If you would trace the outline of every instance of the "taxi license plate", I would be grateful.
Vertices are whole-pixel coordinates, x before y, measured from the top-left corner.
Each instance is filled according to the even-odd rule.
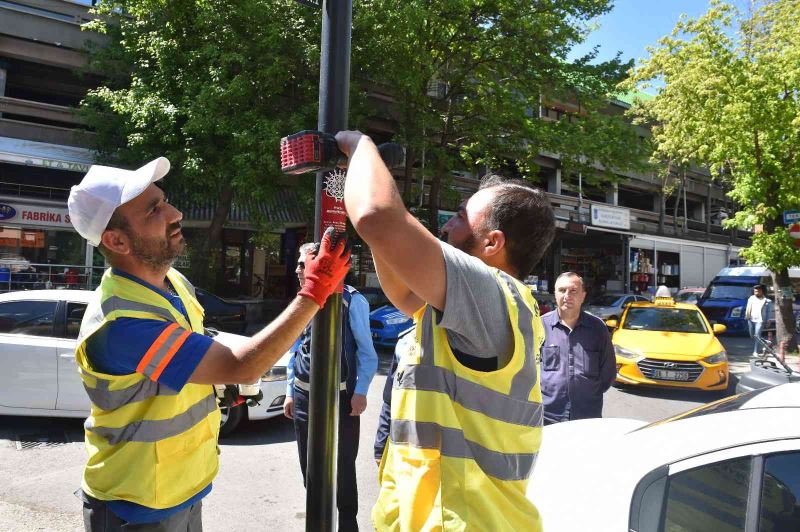
[[[654,376],[655,379],[677,381],[689,381],[689,372],[687,371],[656,370],[655,369]]]

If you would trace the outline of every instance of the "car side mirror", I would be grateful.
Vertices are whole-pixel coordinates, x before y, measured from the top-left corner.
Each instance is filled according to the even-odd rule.
[[[717,334],[721,334],[725,332],[726,332],[727,328],[724,324],[715,323],[712,327],[714,333]]]
[[[618,320],[612,319],[608,319],[610,320],[606,320],[605,323],[609,328],[617,328],[618,324]]]

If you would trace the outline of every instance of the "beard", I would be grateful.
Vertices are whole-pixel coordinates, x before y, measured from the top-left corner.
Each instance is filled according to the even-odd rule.
[[[132,255],[141,261],[151,269],[156,270],[168,269],[179,255],[185,250],[186,244],[184,239],[182,238],[173,242],[169,235],[175,232],[181,226],[173,225],[167,229],[167,234],[163,237],[140,237],[139,235],[129,234],[131,241],[131,249]]]
[[[454,242],[448,241],[448,245],[449,244],[458,249],[470,255],[474,255],[474,250],[478,240],[478,236],[472,231],[466,238],[459,242]]]

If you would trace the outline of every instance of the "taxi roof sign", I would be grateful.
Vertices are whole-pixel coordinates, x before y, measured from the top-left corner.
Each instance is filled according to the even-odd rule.
[[[653,301],[654,304],[658,306],[674,306],[675,302],[673,298],[671,297],[655,297]]]

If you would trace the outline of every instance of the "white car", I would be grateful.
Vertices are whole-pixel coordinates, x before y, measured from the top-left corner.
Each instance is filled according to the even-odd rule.
[[[606,294],[596,298],[584,306],[583,310],[603,320],[611,319],[618,320],[622,315],[627,305],[636,302],[648,302],[651,300],[645,296],[629,294]]]
[[[631,419],[590,419],[551,425],[544,428],[541,447],[527,495],[540,511],[543,527],[547,532],[604,531],[661,532],[796,531],[800,529],[800,383],[791,383],[726,398],[663,421],[649,424]]]
[[[75,359],[76,342],[82,318],[88,303],[94,292],[86,290],[33,290],[0,294],[0,411],[0,415],[44,416],[84,418],[89,414],[90,404],[77,370]],[[289,358],[288,353],[269,371],[263,376],[259,384],[263,397],[257,406],[240,405],[229,411],[223,407],[223,423],[220,431],[227,435],[246,416],[253,421],[282,415],[286,384],[286,368]],[[247,339],[242,336],[220,332],[215,335],[215,340],[228,345],[233,345]]]

